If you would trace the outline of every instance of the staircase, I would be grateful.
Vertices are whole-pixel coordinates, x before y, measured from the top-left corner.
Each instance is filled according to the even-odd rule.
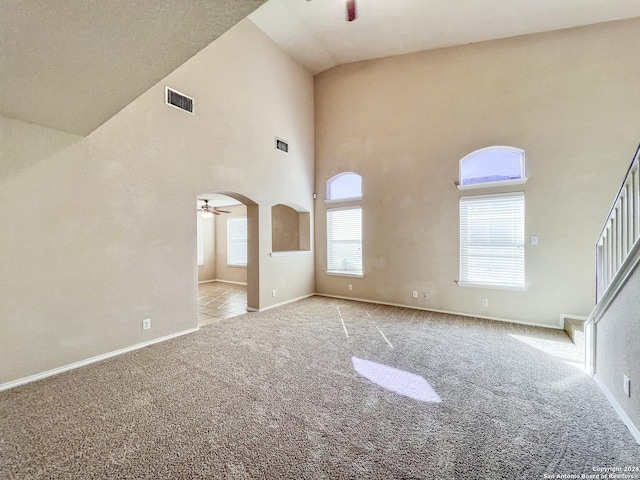
[[[581,353],[584,355],[585,349],[585,323],[587,319],[584,317],[562,315],[564,326],[564,330]]]
[[[636,152],[604,225],[596,246],[596,304],[587,321],[582,326],[567,318],[564,324],[566,331],[576,344],[584,342],[585,350],[585,366],[638,443],[640,438],[640,389],[633,386],[640,384],[640,323],[637,318],[640,307],[640,211],[640,146]]]

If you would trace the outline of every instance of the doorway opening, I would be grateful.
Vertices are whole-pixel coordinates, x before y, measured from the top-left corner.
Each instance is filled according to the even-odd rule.
[[[198,284],[198,326],[200,327],[226,319],[231,318],[247,313],[247,289],[245,285],[232,284],[215,280],[214,281]]]
[[[201,326],[243,314],[249,311],[257,311],[259,307],[258,262],[258,207],[256,203],[239,194],[231,192],[219,192],[197,195],[197,236],[198,324]]]

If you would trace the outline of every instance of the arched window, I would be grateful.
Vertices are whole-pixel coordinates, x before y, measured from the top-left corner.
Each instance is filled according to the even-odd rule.
[[[327,273],[336,275],[363,276],[362,235],[362,209],[360,200],[362,199],[362,176],[352,172],[345,172],[336,175],[327,181],[327,203],[341,203],[334,208],[328,208],[327,213]]]
[[[525,151],[514,147],[502,146],[493,146],[474,151],[460,160],[459,169],[459,183],[458,188],[462,189],[526,183],[525,171]]]
[[[345,172],[334,176],[327,183],[327,200],[329,201],[342,200],[340,201],[361,199],[362,195],[362,177],[356,173],[350,172]]]
[[[463,196],[459,198],[460,232],[460,286],[477,286],[525,290],[525,193],[521,191],[482,195]],[[494,186],[505,186],[526,183],[524,150],[512,147],[497,146],[485,148],[471,153],[460,160],[460,178],[459,189],[467,189]]]

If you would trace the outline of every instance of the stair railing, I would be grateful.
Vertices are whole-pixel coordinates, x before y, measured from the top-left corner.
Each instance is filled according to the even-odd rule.
[[[629,256],[640,235],[640,146],[636,152],[602,230],[596,245],[596,302],[600,301]]]

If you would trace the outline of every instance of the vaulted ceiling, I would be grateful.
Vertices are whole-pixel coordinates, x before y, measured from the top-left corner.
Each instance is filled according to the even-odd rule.
[[[251,15],[250,19],[284,50],[315,74],[340,64],[419,51],[586,25],[640,16],[640,1],[632,0],[356,0],[357,18],[354,22],[346,22],[345,0],[270,0]]]
[[[345,0],[245,0],[54,0],[0,0],[0,115],[80,135],[87,135],[157,82],[247,16],[272,39],[312,73],[318,73],[339,64],[423,50],[640,16],[640,1],[619,0],[356,0],[358,18],[352,23],[345,20]]]
[[[87,135],[144,92],[248,15],[266,0],[0,0],[0,115],[80,135]]]

